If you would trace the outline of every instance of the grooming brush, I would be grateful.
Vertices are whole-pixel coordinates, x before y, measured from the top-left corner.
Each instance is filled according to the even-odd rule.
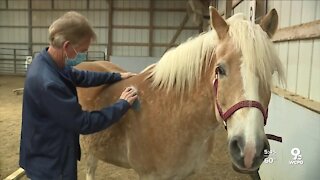
[[[133,103],[131,106],[133,110],[138,111],[140,110],[140,105],[139,96]],[[134,90],[136,94],[138,93],[137,89],[135,87],[131,86],[130,88]]]

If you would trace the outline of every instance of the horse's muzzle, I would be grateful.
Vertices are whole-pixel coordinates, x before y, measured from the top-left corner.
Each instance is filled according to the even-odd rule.
[[[270,146],[267,140],[266,139],[262,141],[256,141],[255,145],[251,144],[245,143],[244,138],[241,136],[236,136],[229,140],[229,150],[232,160],[234,164],[239,170],[244,171],[250,172],[255,171],[259,168],[263,161],[268,155],[269,154],[265,154],[265,152],[269,152],[270,148]]]

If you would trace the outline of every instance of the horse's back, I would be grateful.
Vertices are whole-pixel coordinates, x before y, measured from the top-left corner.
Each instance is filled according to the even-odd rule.
[[[125,72],[127,71],[114,64],[108,61],[94,61],[92,62],[85,62],[81,63],[75,67],[77,68],[77,69],[93,71],[100,72]]]
[[[95,87],[85,88],[77,87],[77,91],[79,99],[79,102],[82,106],[83,110],[98,110],[98,107],[94,105],[96,104],[94,102],[95,100],[104,89],[108,88],[107,84]],[[126,72],[125,70],[108,61],[96,61],[92,62],[84,62],[76,66],[75,68],[80,70],[84,70],[98,72]]]

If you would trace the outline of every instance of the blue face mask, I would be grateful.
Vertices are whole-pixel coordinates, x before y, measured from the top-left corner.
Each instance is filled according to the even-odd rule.
[[[75,66],[79,64],[87,59],[87,53],[85,52],[78,52],[73,48],[76,53],[76,56],[73,58],[68,58],[68,55],[66,60],[65,63],[68,66]]]

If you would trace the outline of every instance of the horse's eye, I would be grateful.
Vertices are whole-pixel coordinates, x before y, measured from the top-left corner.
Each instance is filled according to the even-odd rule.
[[[225,69],[221,66],[218,66],[216,69],[216,70],[219,75],[224,75],[222,76],[226,75]]]

